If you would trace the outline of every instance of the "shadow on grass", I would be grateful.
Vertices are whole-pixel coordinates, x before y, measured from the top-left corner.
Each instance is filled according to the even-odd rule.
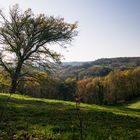
[[[73,134],[76,140],[77,138],[78,140],[78,123],[77,116],[74,104],[68,104],[61,102],[48,102],[45,100],[28,100],[20,98],[15,98],[11,97],[7,105],[8,106],[5,106],[5,102],[7,98],[7,96],[0,96],[0,107],[5,107],[6,111],[5,110],[4,118],[5,122],[4,123],[0,125],[0,130],[10,135],[13,135],[22,130],[26,130],[37,135],[39,133],[43,135],[45,135],[57,138],[66,136],[66,133],[70,138],[70,134],[73,140]],[[108,139],[111,133],[114,137],[118,137],[118,132],[122,135],[126,134],[130,135],[129,139],[130,138],[136,135],[139,131],[140,122],[140,118],[135,118],[128,116],[117,115],[113,113],[100,110],[88,109],[89,110],[82,108],[81,113],[82,118],[84,125],[85,133],[88,137],[93,134],[97,133],[99,138],[104,137],[104,139]],[[120,110],[123,110],[123,108],[124,107],[116,107]],[[132,109],[124,109],[126,111],[132,111]],[[108,107],[112,109],[114,107]]]

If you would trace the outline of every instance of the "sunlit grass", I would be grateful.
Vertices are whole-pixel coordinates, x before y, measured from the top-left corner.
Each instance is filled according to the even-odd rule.
[[[38,98],[34,98],[20,95],[16,94],[12,94],[10,100],[6,106],[6,100],[10,94],[6,94],[0,93],[0,112],[4,107],[5,111],[4,118],[4,123],[1,124],[0,129],[0,138],[9,139],[14,136],[18,139],[19,138],[23,137],[24,131],[30,135],[30,139],[43,139],[47,140],[51,139],[68,140],[79,140],[79,132],[78,121],[75,108],[75,102],[67,102],[59,100],[51,100]],[[95,105],[81,104],[81,116],[83,121],[84,127],[84,131],[85,139],[88,140],[96,139],[99,140],[103,139],[108,140],[108,139],[115,140],[113,139],[119,140],[117,139],[124,140],[134,139],[136,140],[140,138],[140,128],[139,130],[140,122],[140,114],[139,107],[137,102],[127,106],[123,105],[115,106],[103,106]],[[129,106],[135,106],[134,110]]]
[[[133,109],[139,109],[140,111],[140,99],[138,100],[136,100],[136,101],[129,104],[128,105],[127,107]]]

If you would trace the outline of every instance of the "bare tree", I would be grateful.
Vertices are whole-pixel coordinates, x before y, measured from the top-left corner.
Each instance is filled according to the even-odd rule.
[[[1,10],[0,15],[1,16],[0,23],[0,64],[3,68],[9,75],[11,79],[11,87],[9,92],[11,93],[15,93],[20,77],[24,76],[25,72],[23,71],[26,70],[27,72],[26,66],[31,65],[37,66],[42,65],[49,66],[48,64],[53,61],[54,62],[59,62],[61,57],[61,55],[54,51],[48,48],[47,44],[51,45],[56,43],[60,45],[61,47],[65,48],[65,45],[70,43],[77,34],[77,23],[71,24],[64,22],[64,18],[49,16],[45,16],[44,14],[34,15],[31,9],[27,9],[26,11],[22,12],[19,7],[18,5],[14,5],[9,11],[9,16],[7,19],[2,12]]]

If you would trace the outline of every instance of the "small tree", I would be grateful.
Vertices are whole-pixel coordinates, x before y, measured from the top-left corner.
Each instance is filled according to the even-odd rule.
[[[29,64],[33,66],[49,66],[48,64],[53,61],[54,62],[58,62],[60,61],[60,57],[61,55],[49,49],[46,45],[47,44],[52,44],[57,43],[63,47],[64,49],[66,44],[70,43],[77,34],[76,27],[77,29],[77,23],[71,24],[66,23],[63,18],[59,18],[59,17],[56,18],[52,16],[45,16],[44,14],[34,15],[31,9],[29,9],[23,12],[21,12],[18,5],[14,5],[9,11],[9,18],[6,18],[2,12],[0,12],[1,19],[0,22],[0,45],[1,43],[0,50],[0,64],[9,75],[11,79],[11,84],[10,93],[15,93],[18,83],[19,79],[26,74],[25,71],[27,72],[27,68],[26,68]]]

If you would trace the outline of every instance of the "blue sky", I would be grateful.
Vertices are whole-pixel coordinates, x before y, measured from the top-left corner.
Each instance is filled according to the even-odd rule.
[[[94,60],[98,58],[115,57],[138,56],[140,56],[140,0],[0,0],[0,8],[7,12],[9,6],[18,3],[23,10],[29,8],[30,8],[36,13],[44,13],[48,15],[51,15],[64,17],[67,22],[72,22],[79,21],[79,26],[78,28],[79,34],[72,43],[72,46],[66,50],[54,48],[58,51],[62,53],[65,57],[65,61],[90,61]]]

